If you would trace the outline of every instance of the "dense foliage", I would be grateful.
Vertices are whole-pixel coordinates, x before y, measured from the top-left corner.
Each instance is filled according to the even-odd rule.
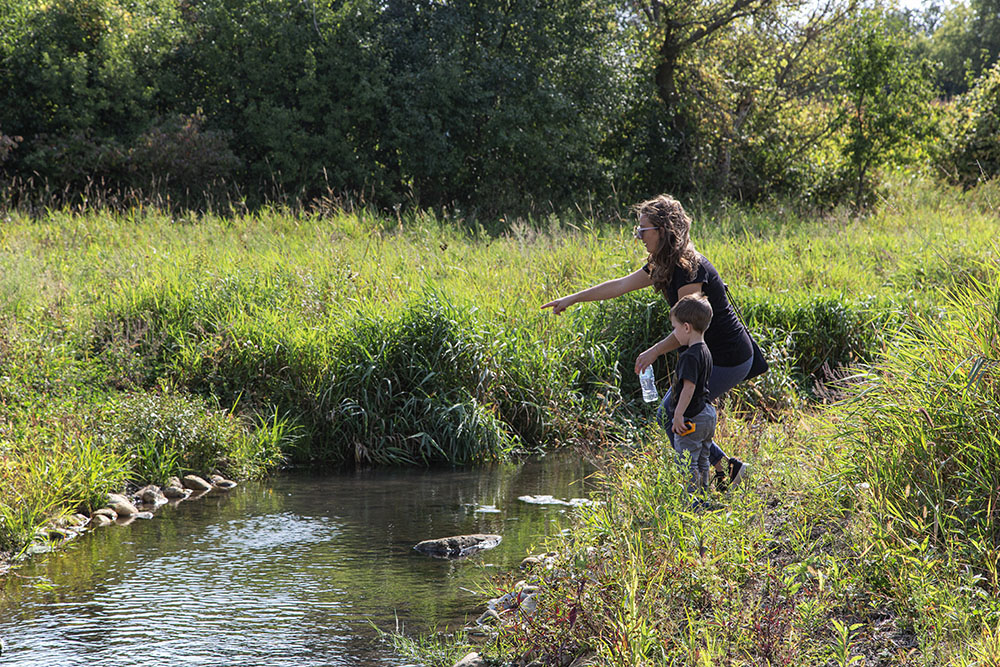
[[[957,91],[948,21],[966,11],[965,43],[979,45],[974,77],[991,63],[988,37],[976,38],[987,9],[954,7],[917,16],[882,8],[862,9],[849,0],[806,5],[796,0],[691,1],[679,3],[591,0],[584,2],[447,2],[156,0],[1,0],[0,5],[0,204],[34,210],[62,202],[155,203],[176,208],[243,210],[266,202],[366,204],[490,212],[588,210],[664,191],[758,200],[785,193],[816,204],[869,200],[882,169],[909,162],[934,135],[924,123],[934,91],[925,83],[937,76],[938,95]],[[845,121],[847,113],[863,114],[866,127]]]
[[[955,103],[956,111],[947,132],[942,162],[953,180],[968,187],[990,179],[1000,172],[1000,62],[986,72],[973,89],[959,98]]]

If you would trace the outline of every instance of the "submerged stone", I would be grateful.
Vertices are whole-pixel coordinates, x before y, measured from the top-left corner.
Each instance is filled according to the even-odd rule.
[[[482,550],[493,548],[500,544],[503,536],[488,534],[471,534],[435,539],[425,540],[415,545],[414,549],[427,555],[443,558],[457,558],[467,556]]]

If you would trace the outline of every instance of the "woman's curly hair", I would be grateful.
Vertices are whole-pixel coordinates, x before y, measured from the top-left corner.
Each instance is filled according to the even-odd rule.
[[[634,209],[640,218],[645,217],[648,224],[656,227],[659,231],[660,240],[657,248],[648,258],[651,279],[656,289],[664,295],[677,267],[682,268],[691,278],[695,275],[698,263],[698,254],[689,237],[691,219],[678,201],[669,195],[662,194],[654,198],[635,205]]]

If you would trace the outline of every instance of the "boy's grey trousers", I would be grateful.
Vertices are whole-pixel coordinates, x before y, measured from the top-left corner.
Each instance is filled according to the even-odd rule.
[[[713,442],[717,419],[717,412],[712,404],[706,404],[705,408],[693,418],[686,418],[686,421],[693,422],[695,426],[695,431],[687,435],[680,435],[674,434],[673,441],[679,464],[690,476],[688,487],[688,493],[694,493],[703,488],[710,468],[709,456]]]

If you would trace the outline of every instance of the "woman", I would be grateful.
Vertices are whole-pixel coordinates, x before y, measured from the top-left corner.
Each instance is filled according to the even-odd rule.
[[[630,274],[554,300],[542,306],[558,315],[575,303],[612,299],[632,291],[652,286],[665,297],[671,307],[683,296],[704,292],[715,314],[704,337],[713,359],[713,370],[709,380],[709,399],[714,400],[746,378],[753,362],[753,349],[748,332],[736,315],[726,295],[725,285],[717,271],[707,259],[696,251],[689,237],[691,220],[679,202],[667,194],[634,206],[640,222],[634,231],[636,239],[643,241],[648,254],[646,265]],[[717,445],[713,445],[710,454],[710,463],[715,469],[716,486],[721,491],[740,482],[747,469],[747,465],[734,457],[727,457]],[[660,355],[678,349],[679,344],[672,333],[637,356],[635,368],[637,374]],[[669,390],[658,409],[658,419],[672,437],[672,433],[663,416],[669,401]],[[728,471],[723,465],[728,460]]]

